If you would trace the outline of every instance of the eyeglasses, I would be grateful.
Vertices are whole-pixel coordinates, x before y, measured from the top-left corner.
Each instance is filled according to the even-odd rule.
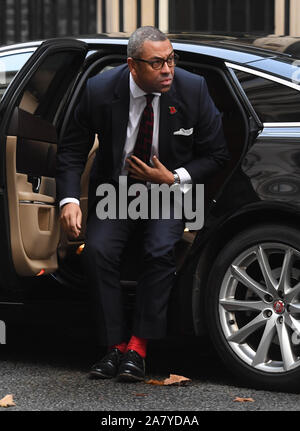
[[[179,60],[179,58],[178,54],[174,53],[171,55],[166,59],[147,60],[138,58],[133,58],[133,60],[143,62],[148,64],[155,70],[161,70],[166,62],[169,67],[175,67]]]

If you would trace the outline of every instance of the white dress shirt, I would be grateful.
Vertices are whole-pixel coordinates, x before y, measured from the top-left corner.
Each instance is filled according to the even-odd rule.
[[[130,157],[133,153],[136,140],[143,111],[146,105],[146,99],[145,97],[146,93],[136,84],[130,72],[130,94],[129,117],[127,128],[127,133],[126,140],[122,156],[122,162],[121,175],[127,175],[128,173],[126,162],[126,158]],[[155,154],[159,160],[158,142],[159,144],[159,130],[160,108],[160,99],[161,93],[153,93],[154,97],[152,101],[152,105],[154,114],[153,137],[152,142],[151,157],[150,164],[152,164],[152,158]],[[175,170],[179,176],[181,185],[192,183],[189,173],[186,169],[181,167]],[[60,207],[68,203],[73,202],[79,204],[78,199],[70,197],[60,200]]]

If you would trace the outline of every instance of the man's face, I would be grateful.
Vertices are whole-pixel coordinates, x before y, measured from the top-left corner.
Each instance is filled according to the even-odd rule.
[[[170,66],[165,62],[162,68],[157,70],[153,69],[151,65],[145,62],[135,60],[131,58],[128,58],[128,66],[137,85],[147,93],[159,92],[162,93],[169,91],[173,82],[174,72],[174,66]],[[168,39],[164,41],[145,41],[142,48],[142,51],[138,58],[144,60],[151,61],[164,59],[165,60],[173,54],[173,48],[170,41]]]

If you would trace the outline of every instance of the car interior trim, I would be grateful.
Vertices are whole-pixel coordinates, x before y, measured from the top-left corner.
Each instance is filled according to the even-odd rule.
[[[53,272],[57,267],[57,257],[56,253],[60,235],[60,231],[58,225],[57,208],[54,204],[55,200],[54,196],[51,197],[42,193],[32,193],[32,184],[28,182],[27,175],[17,173],[16,162],[17,146],[18,140],[17,136],[7,136],[6,143],[6,155],[7,177],[8,200],[10,219],[10,225],[12,248],[12,256],[15,267],[18,268],[18,273],[23,276],[31,276],[37,274],[41,268],[45,268],[47,272]],[[24,198],[33,202],[29,203],[21,203]],[[43,205],[35,202],[36,200],[43,201]],[[45,178],[46,182],[55,180]]]

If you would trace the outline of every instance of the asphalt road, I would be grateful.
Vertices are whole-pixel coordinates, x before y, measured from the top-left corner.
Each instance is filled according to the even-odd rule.
[[[300,411],[300,381],[299,385],[299,393],[285,393],[271,392],[242,387],[226,370],[210,346],[205,340],[197,345],[193,339],[163,341],[149,344],[147,360],[147,379],[166,379],[171,374],[176,374],[190,378],[191,382],[184,386],[160,386],[143,383],[119,383],[113,380],[92,380],[88,378],[89,367],[97,358],[99,354],[91,343],[80,340],[76,337],[66,337],[59,341],[57,336],[53,337],[50,330],[44,331],[37,336],[24,337],[25,329],[24,333],[12,341],[8,336],[7,345],[0,345],[1,384],[0,389],[0,399],[9,394],[13,394],[15,406],[8,408],[0,408],[0,412],[35,411],[84,411],[108,413],[113,412],[166,412],[217,412]],[[253,398],[252,402],[241,402],[233,401],[237,398]]]

